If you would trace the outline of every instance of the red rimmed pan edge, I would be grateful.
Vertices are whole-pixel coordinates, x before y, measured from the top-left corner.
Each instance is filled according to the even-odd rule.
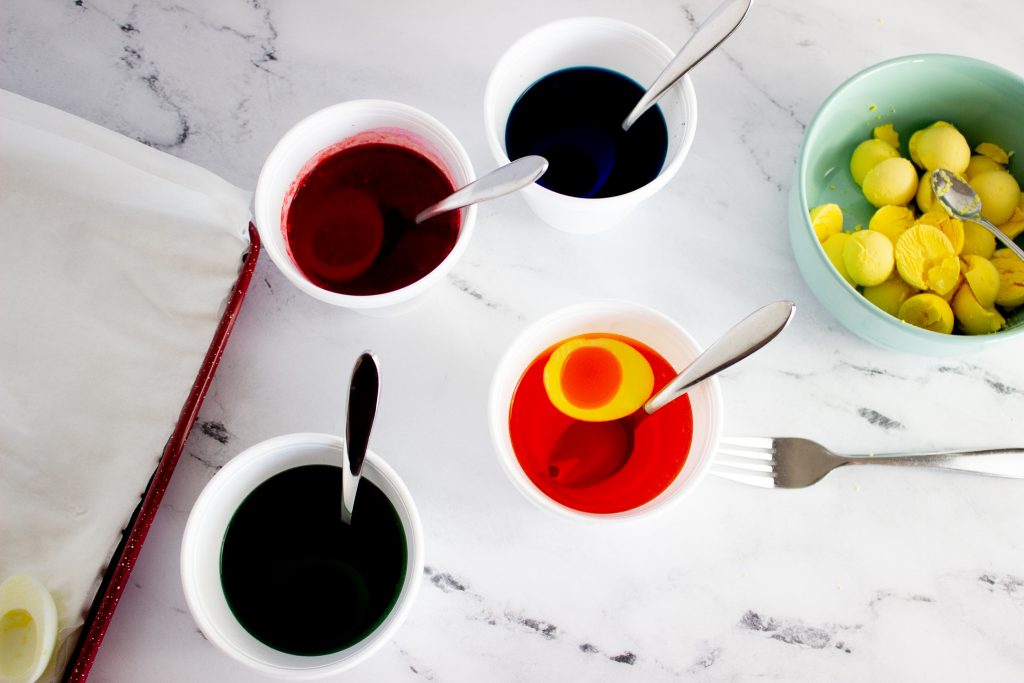
[[[229,296],[225,310],[179,418],[140,502],[128,523],[84,623],[83,629],[64,674],[63,683],[80,683],[86,680],[99,648],[155,516],[223,353],[252,278],[260,250],[260,241],[255,226],[249,225],[250,246],[237,279]]]

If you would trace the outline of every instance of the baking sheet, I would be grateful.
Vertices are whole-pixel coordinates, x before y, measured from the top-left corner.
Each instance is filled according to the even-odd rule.
[[[67,663],[109,563],[157,467],[205,362],[249,247],[248,222],[249,195],[207,171],[79,118],[0,90],[0,325],[0,578],[24,572],[42,581],[56,598],[59,621],[58,649],[45,681],[57,680]]]

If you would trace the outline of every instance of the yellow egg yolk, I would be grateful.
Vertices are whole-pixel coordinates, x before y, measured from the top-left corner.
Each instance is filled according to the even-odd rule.
[[[555,349],[544,368],[543,381],[549,399],[558,410],[575,419],[596,422],[613,420],[628,416],[642,406],[652,393],[654,381],[653,372],[650,365],[640,352],[624,342],[610,337],[577,337],[564,342]]]

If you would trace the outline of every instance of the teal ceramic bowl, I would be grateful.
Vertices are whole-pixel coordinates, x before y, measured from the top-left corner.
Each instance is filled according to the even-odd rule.
[[[896,58],[866,69],[839,86],[821,106],[807,129],[790,192],[789,221],[791,242],[800,272],[821,303],[846,327],[863,338],[887,348],[918,354],[949,356],[972,353],[998,342],[1024,339],[1024,311],[1019,309],[1009,316],[1006,330],[983,336],[945,335],[908,325],[871,304],[835,271],[817,240],[809,218],[809,208],[828,202],[839,204],[844,214],[844,230],[851,231],[858,225],[866,226],[874,210],[851,177],[848,164],[855,146],[871,137],[873,127],[891,122],[900,134],[901,153],[907,157],[906,142],[913,132],[941,119],[958,127],[973,147],[984,140],[1018,152],[1012,156],[1009,171],[1020,181],[1024,180],[1024,78],[984,61],[952,55],[928,54]]]

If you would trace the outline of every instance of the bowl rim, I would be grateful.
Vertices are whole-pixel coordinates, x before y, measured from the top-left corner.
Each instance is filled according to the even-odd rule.
[[[396,289],[374,294],[343,294],[317,285],[304,275],[286,251],[279,248],[275,238],[281,227],[279,211],[270,204],[268,187],[291,146],[310,130],[328,122],[375,108],[415,118],[451,145],[457,164],[465,170],[467,184],[477,179],[472,160],[460,139],[442,122],[430,113],[401,101],[376,98],[356,98],[333,103],[306,115],[294,124],[277,140],[261,166],[252,198],[250,212],[268,256],[280,272],[301,291],[323,302],[351,310],[375,311],[403,304],[425,294],[451,271],[467,250],[475,230],[477,204],[462,208],[458,236],[450,252],[431,270],[415,281]],[[453,176],[452,164],[446,164],[442,170]],[[376,126],[365,130],[374,130],[383,126]],[[343,142],[347,137],[335,142]]]
[[[483,98],[485,137],[492,156],[500,166],[511,162],[493,122],[496,114],[496,76],[511,62],[515,52],[522,49],[524,44],[568,27],[605,27],[619,30],[644,40],[666,58],[666,66],[677,53],[655,35],[632,23],[615,18],[593,15],[581,15],[554,20],[537,26],[521,35],[505,48],[489,72]],[[646,184],[623,194],[606,197],[581,198],[556,192],[535,182],[523,189],[568,206],[606,207],[626,202],[639,203],[653,196],[676,176],[690,152],[696,135],[697,117],[697,96],[692,80],[687,73],[672,88],[679,87],[685,108],[684,130],[678,153],[664,164],[658,175]]]
[[[508,404],[501,399],[503,388],[509,384],[502,381],[504,377],[515,378],[510,384],[516,386],[525,369],[513,364],[514,355],[540,330],[570,316],[598,312],[607,315],[608,310],[622,310],[633,316],[647,316],[672,334],[698,357],[705,349],[682,325],[658,309],[631,300],[618,298],[601,298],[582,301],[555,309],[533,321],[519,332],[506,348],[491,375],[487,404],[488,424],[492,446],[502,470],[520,494],[538,508],[556,517],[594,525],[633,525],[664,514],[678,505],[701,484],[709,474],[722,436],[726,408],[718,378],[713,376],[700,383],[706,394],[708,413],[707,445],[700,454],[693,450],[693,439],[686,460],[695,457],[699,460],[690,483],[666,496],[666,489],[650,500],[636,507],[616,512],[600,513],[582,511],[554,500],[529,479],[518,462],[510,441],[506,444],[505,437],[508,433]],[[682,469],[673,480],[682,475]]]
[[[872,304],[841,276],[828,259],[813,230],[809,215],[809,205],[806,188],[808,172],[809,141],[817,135],[817,125],[824,114],[853,85],[883,70],[916,62],[946,63],[952,65],[968,64],[986,69],[1015,81],[1024,89],[1024,77],[1005,68],[980,59],[947,53],[920,53],[888,59],[863,69],[847,79],[834,89],[819,106],[806,129],[797,159],[796,176],[797,194],[803,219],[804,232],[817,245],[816,254],[828,267],[829,277],[846,289],[848,293],[854,295],[858,306],[874,318],[924,342],[933,342],[962,347],[979,345],[979,342],[1003,341],[1024,334],[1024,325],[1008,330],[982,335],[944,334],[907,324]]]
[[[194,621],[205,637],[227,656],[255,671],[285,679],[304,680],[334,675],[357,667],[387,644],[404,624],[418,597],[424,564],[424,533],[419,512],[411,492],[393,467],[373,449],[367,451],[363,476],[371,481],[386,482],[396,495],[385,494],[399,516],[404,512],[409,524],[403,523],[407,553],[406,572],[395,602],[382,621],[365,637],[343,649],[322,655],[298,655],[277,651],[288,663],[271,662],[253,655],[224,633],[217,616],[208,608],[200,559],[212,553],[203,544],[203,534],[214,529],[221,543],[230,523],[230,515],[221,528],[214,512],[218,503],[228,501],[235,510],[255,488],[277,474],[307,464],[306,459],[324,463],[324,450],[341,451],[345,441],[338,435],[313,432],[297,432],[274,436],[249,446],[233,457],[205,484],[187,518],[179,549],[178,572],[187,607]],[[258,640],[250,634],[251,638],[268,648],[276,649]],[[272,471],[264,477],[261,472],[268,468]],[[310,448],[317,454],[307,458]]]

